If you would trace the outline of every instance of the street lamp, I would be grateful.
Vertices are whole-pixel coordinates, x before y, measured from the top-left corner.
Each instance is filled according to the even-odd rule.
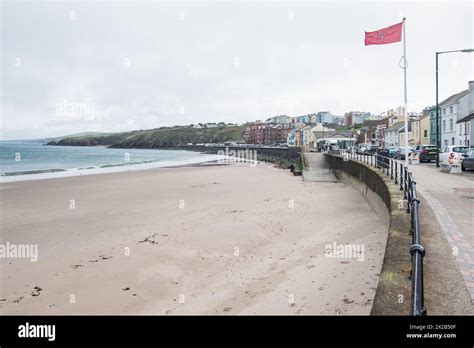
[[[439,136],[440,132],[439,125],[439,112],[438,91],[438,56],[441,54],[458,52],[467,53],[474,52],[474,49],[462,49],[460,50],[455,50],[436,52],[436,167],[440,167],[439,162],[439,155],[440,141]]]
[[[323,133],[323,149],[325,149],[325,145],[324,130],[324,115],[323,113],[319,115],[321,115],[322,133],[323,131],[322,135]]]

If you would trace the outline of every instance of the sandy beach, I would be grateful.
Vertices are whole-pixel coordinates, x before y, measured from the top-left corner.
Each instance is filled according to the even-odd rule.
[[[277,169],[266,163],[255,166],[243,165],[202,167],[165,168],[34,181],[6,183],[0,185],[1,243],[38,245],[38,260],[34,262],[25,258],[1,258],[0,312],[4,314],[369,314],[382,262],[387,234],[386,228],[357,191],[340,183],[320,183],[304,182],[286,170]],[[349,243],[364,246],[364,260],[330,257],[325,256],[325,245],[342,245]]]

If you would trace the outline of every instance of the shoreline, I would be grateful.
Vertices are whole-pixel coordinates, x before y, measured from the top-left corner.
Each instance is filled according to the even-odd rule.
[[[146,170],[158,168],[174,168],[205,165],[211,162],[216,162],[221,158],[215,158],[219,155],[202,154],[201,157],[198,156],[190,160],[172,161],[157,161],[132,164],[123,164],[97,167],[83,168],[61,169],[54,169],[42,171],[38,171],[34,173],[13,175],[9,174],[0,176],[0,184],[15,182],[31,181],[51,179],[57,179],[67,177],[87,176],[91,175],[106,174],[121,172],[126,172]]]

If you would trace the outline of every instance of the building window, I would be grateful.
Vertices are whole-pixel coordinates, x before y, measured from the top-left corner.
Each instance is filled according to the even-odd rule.
[[[450,124],[450,131],[452,132],[454,130],[454,126],[453,119],[451,119],[449,120]]]
[[[448,146],[448,140],[447,139],[443,142],[445,142],[445,146]]]
[[[442,110],[442,114],[445,115],[446,115],[446,108],[443,108]]]
[[[426,130],[424,130],[424,137],[426,138],[428,135],[428,131]]]
[[[446,120],[443,120],[443,124],[442,122],[443,126],[443,132],[446,132]]]
[[[459,136],[463,135],[462,134],[462,124],[459,124]]]
[[[468,121],[466,124],[465,122],[466,134],[468,137],[470,134],[470,124]]]
[[[451,145],[455,145],[455,139],[453,136],[451,139]]]
[[[453,106],[450,106],[450,112],[452,115],[453,111]]]

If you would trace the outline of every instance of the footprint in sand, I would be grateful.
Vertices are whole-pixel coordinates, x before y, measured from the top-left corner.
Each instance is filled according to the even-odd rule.
[[[19,297],[18,299],[14,300],[13,299],[13,303],[20,303],[20,301],[25,297],[23,296]]]
[[[42,288],[41,288],[37,286],[35,286],[31,294],[33,296],[39,296],[41,291],[42,291]]]
[[[88,261],[91,263],[94,263],[99,261],[102,260],[106,260],[112,258],[112,256],[108,256],[100,255],[98,259]]]
[[[144,243],[146,242],[152,244],[158,244],[158,242],[154,240],[150,239],[156,236],[156,234],[145,238],[144,240],[138,241],[138,243]]]

